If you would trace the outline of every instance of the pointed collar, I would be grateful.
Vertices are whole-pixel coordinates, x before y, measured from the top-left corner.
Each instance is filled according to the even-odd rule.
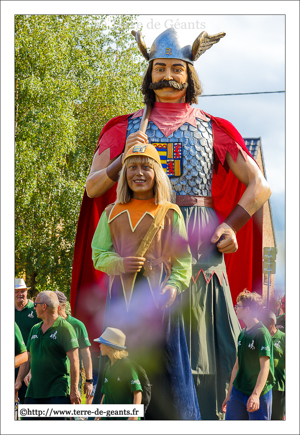
[[[131,199],[129,203],[123,204],[116,204],[112,209],[108,221],[108,223],[112,222],[116,217],[125,212],[128,214],[129,221],[132,231],[134,232],[137,226],[141,221],[143,217],[147,214],[153,218],[155,217],[160,206],[155,204],[155,198],[147,200],[143,200]]]
[[[197,127],[196,118],[199,118],[207,122],[210,120],[206,116],[202,110],[192,107],[186,103],[163,103],[155,102],[150,115],[149,120],[153,122],[161,131],[164,135],[166,137],[170,136],[171,134],[186,122],[190,124],[195,127]],[[144,109],[141,109],[133,114],[133,118],[141,117],[143,115]]]

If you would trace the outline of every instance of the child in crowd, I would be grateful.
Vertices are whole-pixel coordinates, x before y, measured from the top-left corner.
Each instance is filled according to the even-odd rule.
[[[101,392],[103,393],[101,404],[134,404],[139,405],[142,401],[142,388],[137,371],[131,361],[125,359],[128,355],[125,345],[126,336],[121,330],[108,327],[100,337],[94,341],[99,342],[102,356],[107,355],[110,361],[105,365]],[[136,415],[129,417],[101,417],[95,419],[97,420],[115,419],[118,420],[141,420]]]
[[[260,314],[262,298],[256,293],[245,290],[238,295],[236,309],[238,319],[243,320],[246,326],[241,332],[238,338],[238,355],[232,373],[227,396],[222,405],[223,412],[226,411],[225,420],[271,420],[272,398],[272,389],[275,380],[274,376],[273,345],[271,336],[268,330],[258,318]]]
[[[153,145],[135,145],[126,153],[119,179],[116,203],[108,206],[101,217],[92,242],[93,260],[95,268],[108,274],[110,278],[105,314],[104,327],[109,325],[120,329],[126,333],[128,346],[133,359],[145,369],[152,385],[152,398],[145,418],[151,419],[200,419],[200,415],[189,360],[181,314],[177,308],[179,294],[188,287],[191,276],[191,258],[184,221],[178,206],[171,203],[171,188],[169,180],[162,167],[159,154]],[[98,403],[97,398],[101,386],[98,385],[93,403]]]

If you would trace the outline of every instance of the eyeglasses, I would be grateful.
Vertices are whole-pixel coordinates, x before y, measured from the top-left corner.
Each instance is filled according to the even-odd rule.
[[[240,307],[241,308],[245,308],[247,307],[237,304],[235,305],[235,309]]]
[[[39,303],[38,302],[34,302],[34,308],[36,308],[38,304],[42,304],[46,304],[48,306],[46,303],[39,302]]]

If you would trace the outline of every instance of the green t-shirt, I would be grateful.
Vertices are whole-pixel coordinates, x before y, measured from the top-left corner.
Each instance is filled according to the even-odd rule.
[[[254,390],[260,370],[260,363],[259,358],[267,355],[270,359],[270,367],[268,377],[265,385],[261,393],[261,396],[267,393],[271,389],[275,382],[274,372],[273,349],[273,344],[271,336],[269,332],[262,322],[259,322],[249,330],[243,329],[240,333],[238,339],[238,360],[239,368],[233,384],[236,389],[250,396]]]
[[[34,304],[32,301],[28,301],[28,302],[24,308],[20,311],[18,311],[15,307],[15,321],[19,327],[21,331],[24,342],[27,343],[28,337],[32,327],[36,324],[40,322],[40,319],[37,318],[36,312],[34,308]]]
[[[83,322],[69,315],[68,315],[66,319],[66,321],[70,323],[73,327],[76,333],[80,349],[85,348],[91,346],[86,328]]]
[[[69,315],[68,315],[66,319],[65,320],[70,323],[73,327],[75,331],[78,341],[79,345],[79,349],[82,349],[91,346],[91,344],[89,340],[87,331],[85,326],[84,323],[77,319]],[[81,359],[80,351],[79,350],[80,364],[80,370],[83,367]]]
[[[16,323],[15,321],[15,356],[23,353],[27,351],[27,349],[22,336],[20,329]]]
[[[27,348],[30,353],[31,363],[31,372],[32,376],[26,393],[26,397],[36,398],[48,398],[58,396],[68,396],[70,392],[68,379],[70,374],[69,371],[69,366],[67,362],[68,358],[66,353],[73,348],[78,348],[78,341],[73,327],[65,320],[59,316],[51,327],[44,333],[42,331],[42,321],[31,329],[27,344]]]
[[[278,329],[277,332],[272,336],[273,346],[274,364],[276,384],[273,386],[273,390],[281,391],[285,391],[285,334]]]
[[[124,359],[116,361],[112,366],[109,361],[105,366],[104,371],[101,393],[105,394],[103,404],[133,404],[133,391],[143,391],[137,372],[131,361]],[[129,416],[127,417],[110,417],[109,419],[125,420],[127,420]],[[107,417],[105,418],[101,417],[101,419],[108,419]]]

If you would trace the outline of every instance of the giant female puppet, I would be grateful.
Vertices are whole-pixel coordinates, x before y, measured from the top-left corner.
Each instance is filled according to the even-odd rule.
[[[175,29],[166,30],[156,38],[148,52],[139,32],[133,32],[142,53],[149,63],[142,85],[144,101],[151,110],[147,129],[144,134],[139,127],[144,110],[114,118],[106,124],[101,133],[88,178],[79,219],[74,254],[71,296],[71,304],[74,315],[86,323],[90,334],[98,334],[108,285],[105,275],[93,269],[91,246],[91,241],[104,207],[115,200],[117,182],[124,154],[131,147],[138,144],[151,143],[157,148],[164,168],[172,184],[175,202],[179,205],[185,219],[192,256],[192,277],[189,289],[180,297],[191,366],[202,419],[224,419],[221,408],[236,357],[236,344],[240,328],[233,307],[232,301],[244,287],[261,293],[262,263],[262,206],[270,195],[270,190],[259,168],[247,150],[241,136],[231,123],[192,107],[201,93],[201,87],[193,64],[202,54],[226,35],[222,33],[211,36],[203,31],[192,45],[181,47]]]

